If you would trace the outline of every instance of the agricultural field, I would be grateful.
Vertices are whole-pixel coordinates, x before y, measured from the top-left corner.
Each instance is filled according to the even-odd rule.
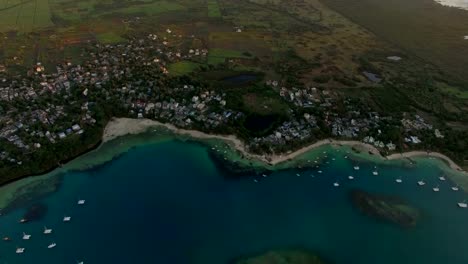
[[[174,76],[178,76],[185,75],[191,73],[197,69],[199,68],[200,64],[192,62],[186,61],[180,61],[182,62],[177,62],[169,65],[168,70],[170,74]]]
[[[220,9],[219,4],[217,0],[207,0],[207,2],[208,16],[214,18],[218,18],[222,17],[222,15]]]
[[[215,64],[223,63],[228,59],[251,59],[252,57],[251,53],[234,50],[223,49],[213,48],[215,49],[210,49],[208,57],[208,64],[217,65]]]
[[[53,26],[51,19],[51,14],[48,0],[31,0],[27,1],[21,0],[0,0],[0,32],[15,31],[22,33],[26,33],[47,28]]]
[[[455,8],[443,6],[434,1],[418,0],[409,1],[405,0],[384,1],[375,0],[350,1],[346,0],[324,0],[325,3],[353,21],[368,29],[381,38],[419,57],[436,65],[447,73],[455,75],[468,82],[468,41],[464,40],[464,36],[468,34],[468,12]]]

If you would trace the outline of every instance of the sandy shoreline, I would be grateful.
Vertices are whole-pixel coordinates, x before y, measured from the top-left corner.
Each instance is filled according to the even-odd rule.
[[[374,146],[358,141],[343,141],[328,139],[319,141],[295,151],[281,155],[264,155],[262,156],[250,153],[243,142],[235,136],[229,135],[219,135],[209,134],[194,130],[180,129],[170,124],[165,124],[157,121],[146,119],[114,118],[107,124],[103,134],[103,143],[121,136],[132,134],[138,134],[147,131],[150,127],[161,126],[166,128],[175,133],[201,139],[219,139],[227,141],[233,144],[234,148],[238,150],[248,158],[257,159],[269,164],[275,165],[297,157],[316,148],[326,145],[347,146],[356,147],[387,160],[403,159],[415,157],[432,157],[445,160],[452,169],[462,172],[462,168],[448,157],[440,153],[435,152],[415,151],[403,153],[393,154],[386,157],[381,156],[380,152]]]

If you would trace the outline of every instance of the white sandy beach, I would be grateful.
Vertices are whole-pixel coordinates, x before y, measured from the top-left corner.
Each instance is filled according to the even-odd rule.
[[[151,127],[162,126],[176,133],[183,135],[188,135],[194,138],[205,139],[218,139],[225,140],[233,144],[234,148],[238,150],[248,158],[257,159],[273,165],[292,159],[321,146],[329,144],[340,146],[349,146],[358,148],[371,153],[380,157],[380,152],[374,146],[358,141],[341,141],[330,139],[319,141],[295,151],[281,155],[268,155],[262,156],[250,153],[243,142],[235,136],[229,135],[213,135],[194,130],[190,130],[180,129],[170,124],[165,124],[157,121],[146,119],[114,118],[107,125],[103,134],[103,143],[121,136],[141,133],[146,131]],[[401,159],[416,157],[433,157],[446,161],[453,170],[462,171],[464,170],[448,157],[440,153],[435,152],[415,151],[398,154],[393,154],[383,158],[390,160]]]

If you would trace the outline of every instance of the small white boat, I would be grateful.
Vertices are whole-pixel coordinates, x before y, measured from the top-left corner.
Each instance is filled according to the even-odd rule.
[[[268,176],[265,174],[263,174],[262,177],[266,178]]]
[[[319,174],[323,173],[323,171],[319,170],[318,172]]]
[[[44,227],[44,232],[42,233],[47,234],[51,234],[52,233],[52,229],[48,229],[47,227]]]
[[[425,182],[421,180],[422,181],[418,181],[418,185],[420,186],[424,186],[426,183]]]
[[[353,180],[354,178],[354,176],[350,176],[352,175],[348,176],[349,181],[350,180]]]
[[[71,221],[71,217],[69,216],[65,216],[64,215],[63,222],[67,222]]]
[[[18,247],[16,250],[17,255],[18,254],[20,254],[24,253],[25,249],[26,248],[22,248]]]
[[[337,159],[333,158],[332,157],[332,161],[335,161]]]
[[[77,264],[84,264],[84,261],[77,261]]]
[[[467,208],[468,206],[467,201],[466,203],[466,199],[465,201],[461,202],[458,203],[458,207],[463,208]]]
[[[439,192],[440,190],[439,186],[437,186],[433,188],[434,193],[435,192]]]
[[[298,173],[295,175],[298,177],[302,176]]]
[[[332,185],[335,187],[339,187],[341,185],[337,182],[336,182]]]
[[[454,191],[459,191],[459,187],[458,186],[454,186],[450,188]]]
[[[22,239],[25,240],[29,240],[31,237],[32,236],[23,232],[23,236]]]
[[[440,182],[441,181],[445,181],[446,180],[445,177],[441,176],[442,177],[439,177]]]
[[[50,244],[49,244],[47,248],[50,249],[55,248],[56,247],[56,243],[52,243]]]
[[[346,159],[349,157],[347,156],[343,157]]]
[[[253,180],[255,181],[253,182],[258,183],[258,180],[256,179]]]
[[[397,178],[395,181],[398,183],[402,183],[402,179],[401,178]]]
[[[86,201],[84,200],[78,200],[77,204],[80,205],[84,205]]]
[[[374,171],[371,173],[375,176],[377,176],[379,174],[378,171]]]
[[[361,168],[358,166],[354,166],[354,170],[359,170]]]

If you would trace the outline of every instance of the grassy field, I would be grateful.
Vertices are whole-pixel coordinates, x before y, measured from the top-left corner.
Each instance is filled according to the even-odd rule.
[[[197,69],[200,65],[200,64],[192,62],[186,61],[183,61],[175,63],[169,65],[168,69],[170,74],[174,76],[176,76],[188,74],[192,72]]]
[[[98,34],[97,35],[96,37],[98,41],[105,44],[116,43],[126,41],[122,37],[117,34],[113,32],[107,32]]]
[[[210,49],[208,56],[208,63],[214,65],[225,62],[227,58],[228,59],[238,58],[243,59],[250,59],[253,57],[246,53],[241,51],[224,49],[214,48],[215,49]]]
[[[35,30],[43,29],[52,26],[50,9],[48,0],[31,0],[27,1],[15,0],[0,0],[0,32],[13,31],[17,31],[23,33],[31,32]]]
[[[463,91],[457,88],[458,87],[453,87],[446,84],[439,84],[440,89],[448,94],[464,100],[468,100],[468,90]]]
[[[214,18],[218,18],[222,17],[222,15],[219,6],[218,0],[207,0],[207,2],[208,16]]]
[[[468,34],[468,11],[443,6],[431,0],[396,0],[392,1],[370,0],[355,1],[341,0],[323,0],[326,4],[363,26],[367,28],[377,35],[403,49],[435,64],[442,68],[445,72],[454,74],[468,82],[468,41],[463,40],[463,36]]]

